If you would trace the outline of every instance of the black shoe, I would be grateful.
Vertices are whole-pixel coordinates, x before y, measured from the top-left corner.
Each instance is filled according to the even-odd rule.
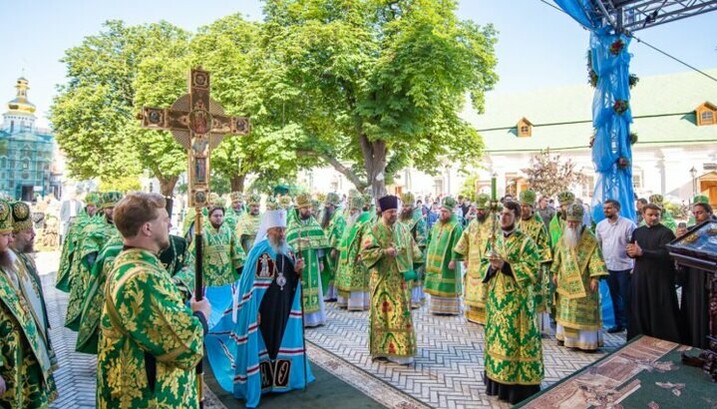
[[[607,332],[611,334],[623,332],[625,329],[624,327],[620,326],[615,326],[608,329]]]

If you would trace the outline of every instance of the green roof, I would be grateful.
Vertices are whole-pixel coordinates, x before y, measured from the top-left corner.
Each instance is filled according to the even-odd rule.
[[[481,115],[471,112],[465,112],[463,117],[477,128],[484,141],[487,153],[533,152],[549,148],[553,150],[575,150],[588,149],[589,140],[593,132],[591,111],[594,89],[588,85],[580,85],[542,89],[530,92],[505,94],[493,93],[486,94],[486,112]],[[717,142],[717,126],[697,126],[694,110],[704,102],[717,103],[717,86],[715,82],[696,72],[674,74],[641,78],[638,84],[632,89],[631,102],[633,117],[632,131],[638,134],[637,146],[653,144],[667,145],[709,143]],[[531,137],[518,137],[515,126],[523,116],[533,124]],[[717,77],[717,69],[705,70],[710,75]]]

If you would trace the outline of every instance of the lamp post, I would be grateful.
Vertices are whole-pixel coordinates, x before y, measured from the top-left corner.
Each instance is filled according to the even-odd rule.
[[[697,185],[696,181],[697,171],[694,166],[689,171],[692,178],[692,195],[693,197],[696,196],[697,192]]]

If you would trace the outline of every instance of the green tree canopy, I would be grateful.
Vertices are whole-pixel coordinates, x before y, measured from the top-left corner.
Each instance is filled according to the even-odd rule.
[[[265,64],[265,69],[276,74],[270,87],[285,88],[284,96],[291,97],[290,119],[298,123],[311,141],[305,150],[336,168],[360,188],[370,186],[374,195],[385,194],[385,183],[391,181],[394,173],[409,164],[432,173],[439,160],[459,161],[467,165],[476,162],[481,154],[482,142],[475,130],[458,116],[468,94],[475,109],[482,111],[485,91],[490,89],[497,79],[494,69],[496,62],[494,54],[495,32],[491,26],[482,27],[456,18],[457,1],[444,0],[309,0],[303,1],[267,0],[265,7],[265,27],[267,50],[274,64]]]

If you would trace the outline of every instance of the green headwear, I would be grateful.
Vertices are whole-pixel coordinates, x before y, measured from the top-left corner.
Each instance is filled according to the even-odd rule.
[[[101,204],[100,208],[103,209],[110,208],[114,208],[119,201],[123,198],[123,193],[116,191],[112,191],[108,192],[102,193]]]
[[[442,208],[444,208],[452,212],[453,212],[457,202],[454,198],[450,196],[447,196],[443,199],[442,204]]]
[[[4,199],[0,199],[0,234],[9,233],[13,232],[13,225],[12,210],[9,202]]]
[[[573,203],[568,206],[566,214],[566,221],[577,221],[582,222],[584,214],[584,210],[583,206],[578,203]]]
[[[364,201],[364,205],[366,205],[370,206],[375,204],[372,195],[369,193],[364,193],[362,196]]]
[[[489,206],[490,198],[489,194],[482,193],[477,196],[476,201],[476,209],[483,210],[487,210]]]
[[[100,193],[96,192],[90,192],[86,194],[84,201],[86,206],[87,206],[91,205],[96,207],[100,205],[101,203],[102,196]]]
[[[705,195],[695,195],[693,199],[693,204],[701,203],[702,204],[709,204],[709,197]]]
[[[519,193],[519,200],[521,204],[527,205],[534,206],[536,201],[536,194],[534,191],[530,190],[525,190]]]
[[[266,200],[266,207],[267,211],[277,210],[281,208],[277,200],[274,196],[268,196]]]
[[[341,204],[341,199],[338,194],[334,192],[331,192],[327,194],[325,201],[325,203],[333,205],[337,207]]]
[[[220,197],[217,193],[213,192],[211,192],[209,196],[209,206],[211,209],[220,208],[224,208],[225,206],[225,200]]]
[[[664,207],[664,198],[662,195],[658,194],[654,194],[649,196],[649,202],[656,205],[660,207]]]
[[[252,194],[248,197],[247,204],[251,206],[252,205],[259,205],[261,201],[261,197],[259,194],[253,193],[255,194]]]
[[[274,187],[273,191],[274,195],[281,196],[285,196],[289,194],[289,186],[285,185],[281,184],[283,185],[278,185]]]
[[[354,196],[350,198],[349,202],[349,206],[350,210],[362,210],[363,207],[365,203],[364,199],[360,195],[358,196]]]
[[[558,194],[558,199],[559,203],[561,206],[565,205],[569,205],[575,201],[575,196],[572,192],[568,191],[565,191]]]
[[[401,194],[400,198],[404,205],[409,205],[414,206],[415,204],[415,196],[414,194],[410,192],[406,192],[406,193]]]
[[[231,192],[230,195],[231,204],[244,203],[244,197],[242,193],[240,192]]]
[[[312,199],[310,194],[306,193],[300,193],[296,198],[296,206],[298,209],[305,208],[312,206],[312,202],[311,204]]]
[[[21,201],[11,203],[12,212],[13,226],[13,232],[17,233],[27,229],[33,226],[33,220],[32,222],[30,207],[25,203]]]

